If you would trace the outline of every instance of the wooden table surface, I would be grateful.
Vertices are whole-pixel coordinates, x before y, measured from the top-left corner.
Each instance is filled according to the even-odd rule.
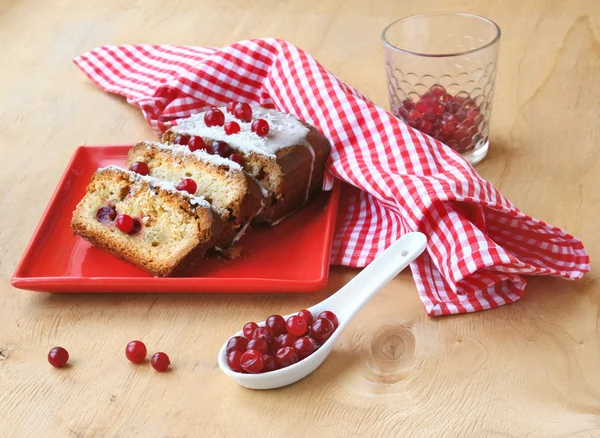
[[[477,314],[432,319],[426,315],[409,274],[402,274],[384,289],[351,323],[331,357],[312,375],[291,387],[269,392],[250,391],[237,386],[217,369],[216,352],[221,343],[246,320],[259,320],[272,313],[285,314],[320,301],[353,277],[355,270],[333,267],[329,287],[318,293],[298,296],[152,295],[50,295],[13,289],[8,282],[75,147],[81,144],[124,144],[152,136],[138,110],[99,90],[70,62],[73,57],[101,44],[154,43],[219,46],[250,37],[272,36],[290,40],[318,58],[327,68],[383,106],[388,107],[380,32],[393,19],[428,10],[466,11],[490,17],[503,29],[489,156],[476,168],[522,209],[583,239],[593,261],[600,256],[600,123],[600,1],[415,1],[397,0],[276,1],[56,0],[0,0],[0,150],[3,164],[0,185],[0,436],[208,436],[212,437],[351,436],[412,437],[531,436],[600,436],[600,348],[599,325],[600,288],[596,270],[577,283],[545,278],[531,278],[524,299],[513,305]],[[161,375],[146,366],[131,366],[122,353],[128,340],[143,339],[152,351],[164,350],[172,357],[172,371]],[[48,350],[57,344],[68,348],[72,358],[69,369],[53,370],[45,360]]]

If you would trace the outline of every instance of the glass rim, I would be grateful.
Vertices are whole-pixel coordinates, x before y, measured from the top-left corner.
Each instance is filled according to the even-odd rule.
[[[432,12],[428,13],[423,13],[407,16],[394,21],[385,27],[381,34],[381,38],[384,45],[389,48],[409,55],[434,58],[451,57],[461,56],[483,50],[491,46],[499,41],[501,37],[501,28],[493,21],[485,17],[470,13],[450,12]],[[390,43],[386,38],[386,34],[391,27],[400,22],[409,19],[419,17],[435,16],[437,15],[451,15],[462,16],[479,19],[487,22],[495,28],[496,34],[494,38],[489,42],[478,48],[452,53],[430,54],[411,51],[398,47]]]

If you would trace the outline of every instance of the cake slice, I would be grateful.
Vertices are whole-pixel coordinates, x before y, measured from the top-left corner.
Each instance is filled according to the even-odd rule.
[[[231,160],[199,150],[193,152],[186,146],[152,142],[140,142],[129,151],[127,159],[127,168],[136,163],[145,163],[148,167],[149,175],[176,184],[186,178],[191,178],[196,184],[195,195],[203,197],[211,203],[213,209],[218,213],[225,224],[222,235],[223,239],[219,244],[223,249],[238,241],[241,237],[249,223],[262,210],[265,200],[261,188],[257,181],[246,173],[239,164]]]
[[[86,190],[86,194],[77,206],[71,222],[74,233],[119,257],[132,263],[156,276],[170,276],[180,274],[200,260],[219,238],[220,224],[207,201],[177,190],[174,185],[113,166],[96,171]]]
[[[274,225],[305,204],[321,192],[325,163],[330,151],[330,143],[316,128],[305,123],[293,116],[271,109],[257,108],[241,102],[231,107],[232,115],[225,107],[190,116],[164,133],[163,141],[179,144],[186,144],[196,137],[200,137],[212,153],[227,157],[233,152],[241,156],[244,170],[259,181],[267,191],[268,197],[265,207],[254,219],[254,223],[265,223]],[[252,128],[253,123],[260,119],[264,120],[268,127],[268,133]],[[228,132],[224,130],[229,125]]]

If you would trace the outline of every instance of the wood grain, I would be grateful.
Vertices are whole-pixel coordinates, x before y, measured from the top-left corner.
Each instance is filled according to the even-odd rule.
[[[427,318],[409,275],[401,274],[355,318],[331,357],[310,377],[290,387],[268,393],[240,389],[218,370],[215,358],[219,344],[243,322],[298,309],[321,300],[353,277],[354,270],[334,267],[328,289],[309,296],[80,296],[39,294],[11,289],[9,279],[69,158],[77,144],[129,143],[152,135],[138,111],[119,98],[102,93],[73,66],[71,58],[98,45],[141,42],[217,46],[248,37],[273,36],[292,41],[318,58],[327,68],[387,108],[380,31],[395,18],[427,10],[467,11],[491,17],[503,30],[490,153],[477,169],[522,209],[583,239],[593,261],[600,257],[600,190],[600,5],[599,1],[519,0],[377,1],[211,1],[25,0],[0,0],[0,151],[2,158],[0,207],[0,436],[162,436],[259,437],[302,436],[455,437],[508,436],[583,437],[600,436],[599,320],[600,288],[596,269],[576,284],[555,279],[531,279],[524,299],[514,305],[477,314],[437,319]],[[147,365],[131,366],[122,354],[127,341],[143,338],[151,351],[165,350],[172,358],[172,371],[160,376]],[[56,344],[66,347],[73,357],[69,369],[53,370],[46,362],[47,351]]]

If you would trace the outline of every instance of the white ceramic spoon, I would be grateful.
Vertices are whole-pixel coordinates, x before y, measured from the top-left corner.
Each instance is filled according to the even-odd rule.
[[[345,328],[354,316],[378,291],[423,252],[426,246],[426,238],[422,233],[412,232],[403,236],[391,245],[348,283],[338,291],[325,300],[308,309],[315,317],[323,311],[330,310],[338,317],[339,326],[328,340],[313,354],[291,366],[270,372],[258,374],[245,374],[232,371],[227,364],[226,349],[227,341],[219,351],[218,362],[221,370],[242,386],[252,389],[270,389],[282,387],[293,383],[312,373],[327,357]],[[232,336],[243,336],[241,331]],[[263,320],[258,326],[266,325]]]

